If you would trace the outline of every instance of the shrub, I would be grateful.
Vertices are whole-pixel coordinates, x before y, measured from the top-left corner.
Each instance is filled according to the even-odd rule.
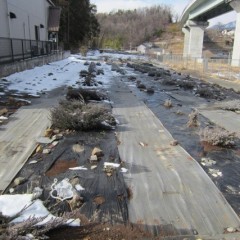
[[[172,102],[170,99],[166,99],[168,100],[165,100],[164,105],[166,108],[170,108],[173,107]]]
[[[216,146],[230,147],[235,145],[235,133],[231,133],[226,130],[219,127],[215,127],[211,128],[210,127],[206,127],[206,128],[200,130],[199,134],[200,136],[201,141],[206,142],[211,145]]]
[[[190,127],[197,127],[199,126],[198,115],[199,115],[197,111],[192,111],[189,115],[189,119],[187,123],[187,126]]]
[[[80,131],[80,130],[84,131],[98,129],[96,130],[103,129],[112,129],[113,126],[116,125],[115,119],[106,107],[100,106],[96,104],[84,104],[83,102],[74,100],[73,101],[63,100],[65,101],[60,101],[59,106],[51,110],[51,119],[53,126],[62,130],[67,130],[65,129]]]

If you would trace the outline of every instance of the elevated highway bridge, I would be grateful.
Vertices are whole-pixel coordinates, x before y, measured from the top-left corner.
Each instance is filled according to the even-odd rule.
[[[232,66],[240,66],[240,0],[192,0],[189,4],[184,10],[181,17],[181,21],[183,25],[183,31],[185,35],[184,42],[184,51],[182,55],[197,58],[202,58],[202,52],[204,32],[208,25],[208,20],[221,15],[228,12],[233,11],[237,11],[237,16],[235,36],[232,57]]]

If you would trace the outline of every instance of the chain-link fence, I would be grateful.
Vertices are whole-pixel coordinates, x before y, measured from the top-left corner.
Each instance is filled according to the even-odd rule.
[[[55,42],[40,41],[28,40],[18,39],[0,38],[0,64],[12,62],[43,55],[47,55],[52,53],[52,51],[57,50],[57,46]]]
[[[205,75],[211,75],[212,77],[216,77],[225,79],[234,80],[240,80],[240,69],[239,60],[227,59],[212,59],[208,58],[200,59],[198,58],[184,57],[181,55],[174,55],[168,54],[170,55],[151,55],[151,57],[158,60],[158,62],[163,63],[163,64],[178,70],[189,70],[196,71],[200,74]],[[233,64],[234,62],[234,65],[238,65],[238,67],[232,66]]]

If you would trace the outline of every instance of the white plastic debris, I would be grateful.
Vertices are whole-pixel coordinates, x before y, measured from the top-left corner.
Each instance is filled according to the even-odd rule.
[[[0,120],[7,120],[9,118],[2,116],[0,116]]]
[[[12,223],[19,223],[27,220],[30,218],[37,218],[44,217],[44,220],[38,223],[37,225],[44,225],[48,223],[50,221],[56,219],[62,219],[53,215],[46,209],[41,200],[32,200],[34,196],[32,195],[34,194],[17,194],[15,195],[1,195],[0,198],[0,211],[4,216],[11,217],[15,216],[20,213],[21,214],[14,219],[13,219]],[[70,219],[64,224],[66,224],[70,226],[80,226],[80,222],[79,219]]]
[[[125,168],[121,168],[121,172],[123,173],[127,173],[128,171],[129,170]]]
[[[87,168],[83,166],[81,166],[77,167],[69,168],[69,170],[89,170]]]
[[[82,191],[86,189],[84,188],[79,184],[76,184],[75,187],[77,191]]]
[[[71,184],[70,182],[69,184],[69,179],[67,178],[64,179],[58,183],[58,181],[55,177],[54,182],[51,186],[52,191],[51,189],[50,196],[53,198],[58,199],[62,201],[69,199],[73,197],[73,188]]]
[[[121,165],[117,163],[104,162],[104,167],[111,166],[109,167],[117,168]]]

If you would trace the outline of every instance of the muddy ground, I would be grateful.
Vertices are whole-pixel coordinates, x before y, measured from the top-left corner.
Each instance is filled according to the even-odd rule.
[[[22,177],[27,180],[17,186],[10,185],[6,192],[14,187],[14,193],[24,193],[31,192],[34,187],[40,187],[44,189],[41,199],[53,214],[60,216],[65,212],[77,211],[76,218],[80,212],[82,222],[87,225],[76,229],[64,228],[49,232],[50,239],[69,239],[70,234],[72,239],[153,239],[152,234],[145,232],[140,226],[134,226],[128,223],[128,212],[127,205],[134,193],[125,183],[120,169],[114,169],[109,177],[104,170],[103,162],[111,162],[118,163],[125,167],[119,156],[117,146],[118,144],[114,130],[108,131],[101,131],[78,132],[70,131],[61,131],[62,136],[49,154],[37,153],[35,151],[24,167],[19,173],[17,177]],[[172,71],[156,68],[148,64],[135,64],[131,63],[125,68],[129,74],[120,76],[121,80],[128,85],[132,92],[151,109],[178,142],[184,148],[200,163],[203,157],[215,160],[216,164],[211,167],[202,166],[226,198],[235,211],[240,215],[240,187],[239,183],[240,177],[240,147],[239,140],[234,148],[209,147],[201,142],[198,133],[201,127],[212,125],[208,120],[200,115],[198,119],[200,123],[200,127],[192,128],[187,127],[188,115],[201,104],[212,104],[218,101],[239,99],[239,93],[206,83],[188,76],[179,74]],[[68,200],[62,202],[50,197],[49,193],[56,177],[59,181],[67,177],[73,185],[80,184],[84,189],[77,192],[79,197],[76,202]],[[8,113],[3,115],[13,112],[23,104],[29,104],[23,100],[18,104],[11,102],[16,93],[12,92],[5,96],[0,103],[0,109],[8,108]],[[90,162],[91,151],[96,147],[100,148],[103,154],[98,162],[94,164]],[[209,168],[215,168],[222,172],[224,176],[215,178],[209,173]],[[171,100],[173,107],[167,108],[163,105],[167,99]],[[88,170],[68,170],[70,168],[84,166]],[[36,98],[32,103],[42,100]],[[20,95],[28,100],[29,96]],[[171,235],[171,233],[165,233],[165,237]]]

